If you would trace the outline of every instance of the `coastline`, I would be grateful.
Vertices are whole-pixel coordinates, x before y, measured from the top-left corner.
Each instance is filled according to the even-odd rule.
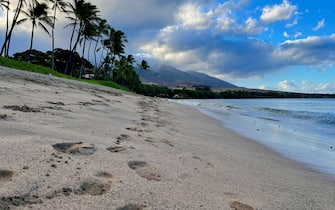
[[[142,209],[302,209],[333,209],[335,205],[333,197],[335,190],[335,178],[311,170],[303,165],[285,158],[270,150],[223,127],[220,122],[205,115],[198,110],[161,99],[144,97],[111,89],[53,77],[9,69],[1,67],[0,72],[0,131],[2,135],[0,141],[0,171],[0,207],[5,206],[17,209],[72,209],[120,209],[127,206]],[[67,148],[65,143],[74,143]],[[13,203],[15,195],[18,201]]]

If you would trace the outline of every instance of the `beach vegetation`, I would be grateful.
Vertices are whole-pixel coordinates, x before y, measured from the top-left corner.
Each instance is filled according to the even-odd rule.
[[[128,40],[124,32],[115,28],[108,24],[108,21],[100,16],[100,11],[95,4],[87,0],[19,0],[15,8],[8,1],[2,0],[0,5],[1,9],[14,12],[14,18],[7,17],[7,29],[1,52],[1,56],[9,58],[9,51],[10,41],[15,27],[26,22],[31,22],[31,36],[29,46],[26,51],[14,53],[11,58],[21,61],[16,63],[11,60],[2,59],[2,63],[10,64],[9,66],[36,72],[45,73],[47,72],[53,75],[59,75],[63,77],[66,75],[70,78],[75,77],[81,80],[86,79],[92,81],[100,81],[103,85],[114,86],[110,84],[116,84],[124,89],[136,92],[143,88],[135,69],[146,70],[150,68],[149,64],[144,60],[139,62],[131,55],[126,54],[125,44]],[[68,22],[64,27],[70,28],[68,49],[63,49],[55,47],[55,27],[57,20],[57,12],[64,13]],[[50,50],[46,52],[42,52],[33,48],[34,33],[38,26],[50,36],[52,45]],[[32,65],[29,64],[36,64],[41,66],[34,66],[36,70],[31,69]],[[94,65],[89,61],[94,59]],[[46,68],[51,68],[52,72]],[[28,62],[24,65],[22,62]]]

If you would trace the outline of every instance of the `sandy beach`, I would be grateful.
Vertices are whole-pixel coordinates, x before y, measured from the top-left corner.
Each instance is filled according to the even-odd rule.
[[[0,67],[0,209],[235,209],[335,209],[335,178],[312,170],[303,165],[287,159],[256,143],[226,129],[218,122],[191,108],[170,102],[164,99],[145,97],[109,88],[59,78]]]

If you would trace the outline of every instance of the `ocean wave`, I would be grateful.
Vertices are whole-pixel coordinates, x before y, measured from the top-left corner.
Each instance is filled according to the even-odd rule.
[[[312,121],[320,124],[327,125],[335,125],[335,114],[333,113],[312,112],[306,111],[295,111],[291,110],[277,109],[265,107],[258,108],[258,110],[262,112],[266,112],[276,116],[285,117],[289,117],[298,119],[303,120]]]

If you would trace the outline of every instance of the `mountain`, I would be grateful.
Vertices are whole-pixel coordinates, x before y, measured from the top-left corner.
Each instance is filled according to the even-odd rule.
[[[185,72],[177,69],[171,66],[166,65],[162,65],[161,67],[156,70],[144,70],[140,72],[140,78],[143,83],[147,83],[171,87],[183,87],[204,86],[208,86],[212,88],[236,88],[237,86],[219,79],[215,78],[203,73],[193,72],[195,71],[189,71]]]

